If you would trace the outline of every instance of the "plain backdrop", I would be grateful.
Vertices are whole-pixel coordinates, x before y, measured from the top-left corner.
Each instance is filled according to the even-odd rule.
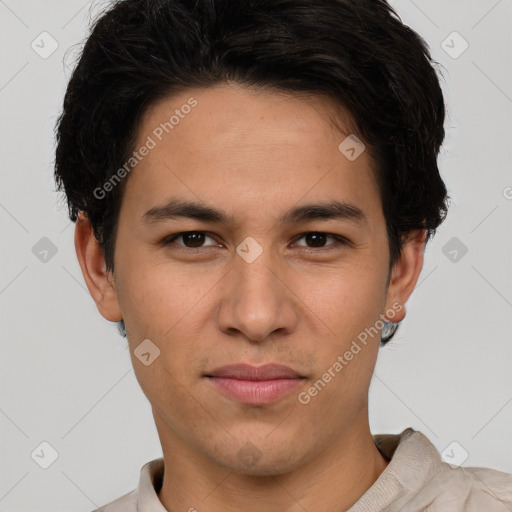
[[[107,2],[76,0],[0,0],[0,97],[1,115],[0,228],[1,232],[0,299],[0,512],[87,512],[120,496],[137,486],[141,465],[162,455],[149,404],[135,380],[125,340],[118,335],[116,326],[101,318],[85,286],[74,252],[73,226],[53,184],[54,128],[74,60],[87,31],[90,16],[100,11]],[[430,44],[434,58],[443,65],[443,87],[448,108],[447,137],[440,158],[440,168],[452,198],[451,213],[426,251],[426,261],[418,286],[408,304],[408,315],[391,344],[381,350],[370,392],[371,429],[375,433],[397,433],[409,426],[424,432],[440,451],[465,466],[485,466],[512,473],[512,172],[511,163],[512,131],[512,0],[396,0],[392,2],[404,22],[420,33]]]

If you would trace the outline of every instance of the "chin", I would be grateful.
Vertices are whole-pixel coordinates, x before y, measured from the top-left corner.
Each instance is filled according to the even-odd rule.
[[[301,466],[306,455],[301,453],[297,450],[297,446],[285,446],[281,443],[273,443],[267,442],[249,442],[240,443],[240,447],[233,453],[227,454],[225,450],[212,456],[215,462],[231,472],[243,475],[258,476],[277,476],[291,472]]]
[[[227,468],[232,472],[241,475],[267,477],[274,477],[292,472],[300,466],[299,462],[289,460],[285,461],[279,460],[262,460],[252,466],[246,464],[239,461],[231,461],[234,463]]]

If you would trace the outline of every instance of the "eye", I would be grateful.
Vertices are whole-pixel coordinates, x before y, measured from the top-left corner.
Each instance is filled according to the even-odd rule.
[[[303,239],[304,238],[306,242],[306,245],[298,245],[300,246],[310,248],[320,248],[325,247],[325,243],[329,238],[334,239],[334,243],[327,244],[328,249],[331,246],[335,246],[339,243],[344,244],[348,243],[344,237],[337,235],[328,233],[320,232],[309,232],[301,235],[297,240]],[[308,244],[309,243],[313,244],[312,247]]]
[[[196,231],[190,231],[188,232],[184,232],[173,235],[164,239],[162,243],[165,245],[171,244],[172,243],[179,239],[182,239],[183,243],[178,243],[178,245],[183,245],[184,247],[192,249],[197,248],[202,248],[204,242],[207,237],[213,240],[206,232]],[[215,243],[210,245],[216,245]]]
[[[201,231],[190,231],[173,234],[165,238],[161,243],[165,246],[175,243],[187,249],[191,250],[214,246],[218,246],[214,239],[205,232]],[[308,249],[312,249],[333,248],[339,244],[345,245],[349,243],[347,239],[339,235],[322,232],[308,232],[301,235],[296,239],[295,244],[300,247],[305,247]],[[205,240],[208,238],[215,243],[204,246]],[[305,239],[306,244],[297,244],[297,240]],[[326,244],[329,239],[335,240],[334,242]],[[182,243],[175,242],[181,239]]]

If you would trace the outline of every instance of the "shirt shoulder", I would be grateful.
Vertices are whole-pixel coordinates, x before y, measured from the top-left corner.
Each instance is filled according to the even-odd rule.
[[[144,464],[140,471],[139,483],[137,488],[115,500],[91,512],[167,512],[159,500],[158,496],[158,492],[161,488],[164,470],[164,458],[158,458]]]
[[[504,512],[512,510],[512,474],[506,473],[488,468],[455,466],[443,462],[443,468],[418,494],[416,499],[420,501],[427,501],[432,503],[428,511],[433,512],[444,511],[448,505],[454,510],[458,510],[466,512],[479,512],[483,511]]]
[[[456,466],[443,461],[438,451],[425,435],[408,427],[400,434],[381,434],[374,436],[375,444],[389,462],[385,470],[349,512],[373,512],[377,510],[384,512],[505,512],[512,510],[512,475],[489,468]]]
[[[137,488],[132,491],[109,503],[91,512],[137,512],[138,488]]]

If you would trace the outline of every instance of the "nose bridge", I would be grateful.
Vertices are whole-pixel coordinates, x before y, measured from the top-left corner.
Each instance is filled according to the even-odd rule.
[[[235,263],[238,282],[236,286],[238,289],[238,303],[247,308],[253,315],[266,313],[267,315],[278,307],[279,299],[284,299],[281,289],[282,285],[275,275],[278,274],[277,264],[277,260],[272,253],[271,249],[268,247],[264,249],[254,261],[247,260],[242,257]]]
[[[276,260],[272,255],[270,249],[263,253],[254,261],[249,263],[241,259],[236,262],[236,268],[235,273],[238,279],[238,285],[241,293],[250,295],[256,298],[260,295],[268,300],[272,300],[273,296],[278,293],[276,279],[277,269]]]
[[[218,318],[219,328],[224,331],[236,329],[252,340],[262,340],[277,329],[293,330],[297,318],[288,288],[281,282],[283,270],[277,255],[273,253],[270,247],[263,248],[260,244],[259,254],[254,258],[256,248],[252,242],[248,240],[248,245],[240,244],[233,262],[234,269],[228,275],[229,283],[226,287]],[[245,257],[252,253],[252,257]]]

